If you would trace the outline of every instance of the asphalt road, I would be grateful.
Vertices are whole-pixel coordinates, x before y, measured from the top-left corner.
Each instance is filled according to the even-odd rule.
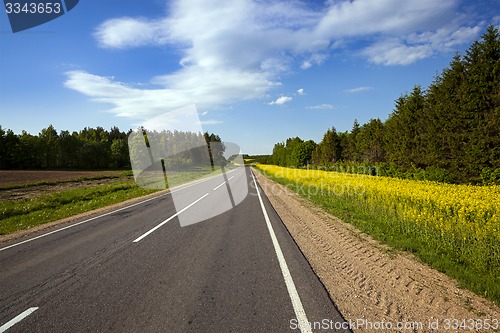
[[[304,324],[310,322],[322,327],[311,331],[332,332],[344,322],[328,295],[261,190],[257,193],[256,184],[249,168],[241,168],[227,174],[225,178],[218,176],[136,205],[90,220],[80,221],[12,242],[0,244],[0,332],[260,332],[302,332],[310,332]]]

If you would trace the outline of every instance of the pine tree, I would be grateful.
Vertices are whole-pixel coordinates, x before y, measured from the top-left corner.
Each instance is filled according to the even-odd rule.
[[[362,126],[358,135],[358,151],[361,155],[362,161],[374,163],[381,162],[385,161],[385,147],[384,149],[385,141],[385,134],[384,125],[381,120],[377,118],[378,119],[372,119],[366,124]]]
[[[354,161],[361,161],[361,155],[358,151],[357,147],[358,135],[360,132],[360,125],[357,119],[355,119],[353,125],[352,129],[348,137],[346,144],[346,148],[345,148],[343,156],[345,160]]]
[[[463,109],[466,96],[465,92],[463,88],[466,72],[464,64],[460,56],[457,53],[450,64],[450,67],[443,70],[442,74],[436,78],[429,88],[429,92],[426,107],[426,113],[428,116],[428,123],[427,140],[428,164],[447,169],[457,175],[463,172],[465,166],[463,162],[464,150],[464,145],[468,123],[467,118]]]
[[[322,141],[317,145],[314,151],[312,156],[315,163],[324,165],[334,163],[340,161],[342,157],[342,149],[340,139],[334,126],[333,128],[327,130],[323,137]]]
[[[385,152],[387,152],[387,160],[396,164],[406,169],[422,166],[421,156],[424,149],[423,134],[425,130],[424,126],[426,125],[422,118],[424,114],[425,96],[420,86],[415,86],[411,94],[401,96],[396,102],[396,107],[394,111],[386,122],[387,131]]]
[[[500,99],[500,36],[498,28],[490,25],[482,36],[481,40],[473,43],[466,53],[464,60],[466,71],[465,90],[468,97],[464,104],[468,122],[465,161],[470,167],[470,172],[477,174],[484,168],[499,167],[498,160],[500,153],[500,119],[499,115]]]

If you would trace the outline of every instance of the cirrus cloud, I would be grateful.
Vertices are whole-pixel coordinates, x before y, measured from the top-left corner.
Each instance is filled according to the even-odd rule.
[[[352,88],[344,90],[344,92],[351,93],[356,93],[368,91],[375,89],[373,87],[363,86],[361,87]]]
[[[329,110],[334,109],[334,106],[330,104],[322,104],[318,105],[310,106],[306,107],[306,109],[315,110]]]

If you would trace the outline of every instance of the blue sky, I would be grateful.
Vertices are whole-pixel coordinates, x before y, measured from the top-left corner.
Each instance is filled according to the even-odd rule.
[[[101,126],[108,129],[116,125],[122,130],[133,129],[160,114],[195,103],[204,130],[217,133],[225,140],[239,144],[246,154],[270,154],[274,144],[293,136],[320,141],[325,131],[333,126],[340,131],[350,130],[355,118],[362,124],[373,118],[386,119],[393,109],[394,100],[417,84],[426,87],[449,63],[455,52],[462,52],[483,33],[488,24],[500,24],[500,1],[418,0],[243,1],[188,0],[178,1],[150,0],[82,0],[73,10],[59,18],[29,30],[12,34],[5,11],[0,11],[0,125],[21,134],[22,129],[34,134],[51,124],[59,131]]]

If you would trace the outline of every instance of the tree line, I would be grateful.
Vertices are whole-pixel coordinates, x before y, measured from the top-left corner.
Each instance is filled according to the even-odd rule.
[[[82,130],[70,132],[65,129],[59,132],[51,125],[43,129],[37,136],[24,131],[20,134],[15,134],[11,129],[4,129],[0,124],[0,169],[76,169],[91,170],[114,169],[131,169],[128,140],[129,136],[133,131],[122,132],[118,127],[113,127],[108,131],[101,127],[91,128],[86,127]],[[169,149],[181,149],[173,144],[179,145],[193,139],[203,140],[207,142],[221,142],[221,138],[215,134],[188,133],[176,131],[163,131],[161,136],[170,142]],[[179,156],[179,163],[187,161],[181,161]],[[142,128],[138,129],[142,134]]]
[[[268,163],[284,166],[302,167],[309,164],[317,166],[327,166],[355,163],[375,166],[380,174],[400,177],[436,180],[457,183],[500,183],[500,41],[498,28],[490,24],[484,34],[468,48],[463,56],[456,54],[450,64],[433,81],[426,90],[417,84],[410,93],[405,93],[395,101],[395,108],[386,121],[374,118],[362,126],[355,120],[351,131],[339,132],[333,127],[325,133],[321,142],[317,144],[311,140],[305,141],[297,137],[275,144],[272,155],[267,158]]]
[[[164,131],[148,131],[141,129],[129,135],[129,153],[132,166],[134,170],[162,170],[162,169],[179,171],[213,168],[216,166],[225,165],[226,160],[224,154],[226,146],[218,135],[213,133],[209,135],[208,132],[202,133],[162,130]]]

